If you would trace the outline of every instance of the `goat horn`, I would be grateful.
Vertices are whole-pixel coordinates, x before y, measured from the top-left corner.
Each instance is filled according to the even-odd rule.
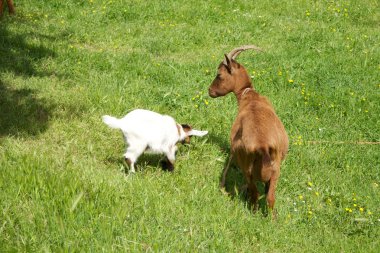
[[[249,49],[253,49],[258,51],[262,51],[262,49],[256,46],[252,45],[244,45],[246,46],[242,46],[234,49],[230,52],[229,52],[227,56],[231,61],[231,59],[235,60],[235,59],[241,52],[246,50]]]

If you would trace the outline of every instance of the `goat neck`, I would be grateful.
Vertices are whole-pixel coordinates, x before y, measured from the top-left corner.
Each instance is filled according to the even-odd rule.
[[[258,94],[254,89],[252,86],[251,87],[247,87],[237,92],[234,92],[235,95],[238,103],[239,108],[241,108],[245,105],[251,102]]]

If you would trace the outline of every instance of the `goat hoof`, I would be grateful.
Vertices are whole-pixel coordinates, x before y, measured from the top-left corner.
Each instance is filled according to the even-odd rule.
[[[126,176],[135,175],[136,172],[133,170],[134,171],[130,170],[125,170],[124,173]]]
[[[278,217],[277,212],[275,209],[269,209],[269,211],[272,221],[276,221],[277,219],[277,215]]]

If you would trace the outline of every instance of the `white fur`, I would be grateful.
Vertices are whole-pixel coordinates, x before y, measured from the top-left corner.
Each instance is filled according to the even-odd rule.
[[[135,172],[134,165],[140,155],[145,151],[149,151],[155,153],[164,153],[172,164],[175,161],[176,143],[183,140],[189,136],[203,136],[207,134],[207,131],[191,130],[187,133],[182,129],[181,125],[177,124],[173,118],[169,116],[146,110],[141,109],[137,109],[132,111],[122,118],[118,119],[114,117],[106,115],[102,117],[104,123],[113,128],[122,130],[127,146],[124,157],[130,161],[131,172]],[[179,135],[177,125],[179,126],[180,133]]]

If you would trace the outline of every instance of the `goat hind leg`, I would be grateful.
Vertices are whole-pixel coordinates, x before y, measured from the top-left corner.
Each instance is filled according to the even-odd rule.
[[[131,173],[135,173],[135,170],[134,165],[138,158],[143,152],[144,151],[146,146],[142,146],[134,147],[130,145],[127,149],[125,154],[124,155],[125,160],[129,167],[130,167],[130,171]]]
[[[2,16],[4,7],[4,1],[6,0],[0,0],[0,18]]]
[[[275,192],[277,183],[279,176],[279,172],[275,172],[271,177],[269,182],[267,184],[269,185],[266,199],[268,204],[269,210],[270,211],[272,215],[272,219],[276,219],[276,213],[274,209],[275,199]],[[267,189],[267,186],[266,187]]]

